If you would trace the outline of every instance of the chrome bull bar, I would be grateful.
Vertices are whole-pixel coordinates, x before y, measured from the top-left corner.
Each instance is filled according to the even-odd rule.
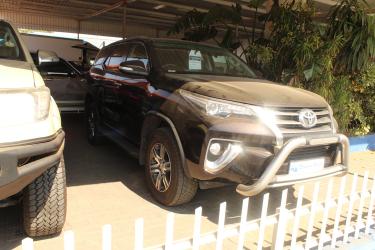
[[[237,192],[245,196],[253,196],[258,194],[268,187],[274,187],[290,185],[300,182],[308,181],[337,175],[344,174],[348,171],[349,161],[349,139],[344,135],[338,134],[333,136],[321,137],[312,137],[304,136],[291,139],[282,147],[260,177],[260,178],[250,185],[239,184],[236,189]],[[326,168],[316,173],[297,175],[292,176],[290,175],[276,175],[278,171],[291,153],[296,149],[305,146],[312,146],[336,144],[340,143],[342,148],[341,153],[341,164],[337,164]]]

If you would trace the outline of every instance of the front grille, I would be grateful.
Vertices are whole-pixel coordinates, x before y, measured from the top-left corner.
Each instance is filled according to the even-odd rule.
[[[336,157],[338,145],[336,144],[332,144],[334,145],[320,146],[306,147],[297,149],[292,152],[288,157],[282,166],[279,170],[277,174],[281,175],[282,174],[288,174],[289,170],[289,164],[291,160],[303,160],[317,158],[324,157],[325,162],[324,167],[328,167],[333,165]]]
[[[313,110],[317,116],[317,122],[315,126],[311,128],[304,128],[299,120],[299,112],[304,108],[280,108],[275,110],[277,126],[278,126],[282,134],[287,138],[296,136],[300,136],[307,133],[309,134],[320,133],[327,133],[332,132],[333,128],[332,127],[332,121],[330,113],[328,109],[324,108],[314,108],[310,109]]]

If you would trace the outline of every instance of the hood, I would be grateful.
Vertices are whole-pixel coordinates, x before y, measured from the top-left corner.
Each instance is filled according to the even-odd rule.
[[[24,61],[10,60],[0,60],[0,88],[12,89],[23,88],[28,88],[35,87],[34,75],[33,68],[33,64]]]
[[[189,74],[166,74],[167,78],[180,82],[182,89],[199,94],[211,97],[235,102],[239,102],[258,106],[277,107],[304,107],[311,108],[324,107],[328,106],[327,102],[320,96],[311,92],[298,88],[289,87],[284,85],[277,84],[266,80],[235,77]]]

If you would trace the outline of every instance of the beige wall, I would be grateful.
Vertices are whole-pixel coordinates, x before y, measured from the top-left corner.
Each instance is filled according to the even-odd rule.
[[[21,34],[22,38],[24,41],[30,52],[35,52],[38,50],[44,50],[53,51],[57,53],[61,57],[69,61],[79,61],[79,58],[82,57],[82,52],[80,49],[72,48],[72,46],[81,43],[77,40],[56,38],[50,37],[46,37],[30,35]]]

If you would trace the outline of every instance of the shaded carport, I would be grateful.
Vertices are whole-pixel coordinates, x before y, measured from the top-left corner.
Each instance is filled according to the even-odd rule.
[[[178,18],[188,11],[195,9],[199,11],[206,11],[216,5],[219,5],[228,7],[232,6],[234,1],[228,0],[137,0],[64,0],[2,0],[0,3],[0,18],[12,21],[18,28],[38,30],[66,32],[76,33],[123,37],[142,35],[154,37],[161,37],[166,36],[166,32],[174,23]],[[240,3],[243,4],[243,18],[246,26],[251,27],[254,20],[254,9],[247,6],[249,0],[241,0]],[[317,12],[317,16],[322,16],[337,2],[330,0],[316,0]],[[258,9],[258,13],[266,13],[274,1],[268,0],[262,8]],[[256,32],[263,32],[263,24],[257,21]]]

